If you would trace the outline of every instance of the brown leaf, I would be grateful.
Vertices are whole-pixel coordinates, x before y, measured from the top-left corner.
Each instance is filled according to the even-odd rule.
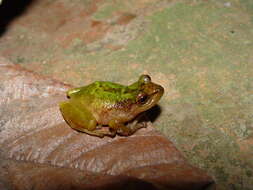
[[[136,189],[144,188],[149,189],[203,189],[213,182],[212,178],[202,171],[188,164],[177,149],[149,123],[147,128],[138,130],[134,135],[129,137],[99,138],[72,130],[64,121],[61,115],[58,107],[58,103],[65,99],[65,92],[70,86],[37,75],[9,62],[0,57],[0,154],[0,189],[37,189],[41,190],[48,189]]]

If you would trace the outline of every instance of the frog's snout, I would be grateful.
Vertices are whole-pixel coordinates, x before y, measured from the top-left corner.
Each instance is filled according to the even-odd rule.
[[[164,92],[164,88],[162,86],[158,86],[157,91],[158,92]]]
[[[161,94],[161,96],[164,92],[164,88],[161,86],[159,85],[158,84],[154,90],[154,94]]]

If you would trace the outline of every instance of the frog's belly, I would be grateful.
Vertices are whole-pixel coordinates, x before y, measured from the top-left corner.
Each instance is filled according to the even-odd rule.
[[[111,110],[102,111],[98,113],[94,113],[94,117],[95,117],[98,123],[98,124],[107,125],[109,124],[109,122],[114,120],[115,121],[122,123],[124,123],[133,119],[134,118],[130,113],[120,110],[113,110],[115,109]]]

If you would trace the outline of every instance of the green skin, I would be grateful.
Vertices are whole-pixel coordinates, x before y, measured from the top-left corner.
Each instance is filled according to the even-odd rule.
[[[133,134],[135,131],[144,126],[137,125],[137,122],[132,122],[132,125],[125,125],[125,123],[132,121],[137,118],[140,114],[154,106],[161,98],[164,92],[163,86],[153,83],[148,75],[141,75],[138,81],[128,86],[126,86],[110,82],[98,81],[86,86],[72,89],[67,91],[68,101],[60,103],[60,110],[65,120],[73,129],[93,135],[101,137],[108,136],[114,137],[116,134],[127,136]],[[104,126],[109,126],[109,130],[103,130]]]

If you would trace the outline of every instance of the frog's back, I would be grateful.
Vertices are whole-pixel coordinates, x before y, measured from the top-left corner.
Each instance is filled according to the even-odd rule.
[[[68,97],[75,97],[82,98],[86,99],[86,98],[111,102],[119,102],[128,99],[134,99],[136,94],[135,90],[130,89],[126,86],[119,84],[111,82],[97,81],[89,85],[83,87],[72,89],[67,92]]]

